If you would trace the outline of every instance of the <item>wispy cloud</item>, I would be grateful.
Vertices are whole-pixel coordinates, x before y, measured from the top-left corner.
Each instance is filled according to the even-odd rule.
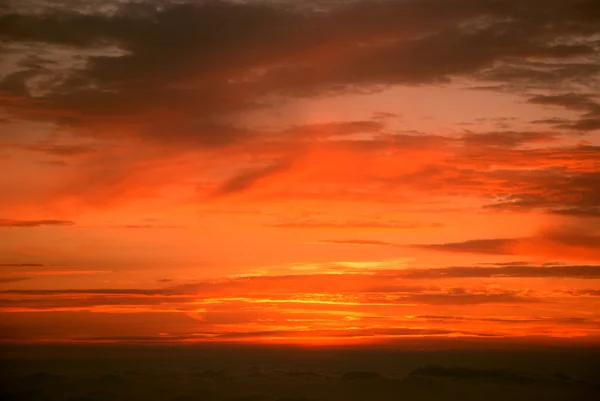
[[[355,245],[359,246],[363,245],[370,246],[391,246],[393,247],[398,245],[390,242],[374,240],[350,239],[338,239],[340,240],[333,239],[328,240],[320,240],[319,243],[328,244],[351,245]]]
[[[600,242],[600,236],[596,230],[588,229],[587,225],[574,225],[570,226],[560,226],[541,231],[534,237],[514,238],[475,239],[459,242],[433,244],[413,245],[413,247],[447,252],[472,253],[499,255],[536,255],[553,257],[559,259],[599,260],[600,256],[598,249]]]
[[[47,226],[71,226],[75,224],[74,222],[66,220],[20,220],[4,219],[0,219],[0,227],[15,228],[31,228]]]
[[[4,284],[20,282],[23,281],[28,280],[31,278],[29,277],[0,277],[0,283]]]
[[[331,229],[390,229],[407,230],[427,228],[440,228],[444,226],[439,223],[423,223],[407,222],[378,220],[368,221],[358,220],[342,221],[308,220],[298,220],[294,221],[284,221],[271,223],[266,225],[268,227],[280,228]]]

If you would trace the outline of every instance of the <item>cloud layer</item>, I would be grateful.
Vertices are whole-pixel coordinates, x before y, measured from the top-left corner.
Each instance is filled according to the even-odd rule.
[[[598,332],[596,279],[600,278],[600,96],[600,18],[595,0],[531,0],[500,2],[494,0],[270,1],[78,1],[10,0],[0,10],[0,118],[0,308],[8,341],[257,342],[380,342],[420,338],[490,340],[520,336],[531,342],[567,338],[574,343],[595,342]]]

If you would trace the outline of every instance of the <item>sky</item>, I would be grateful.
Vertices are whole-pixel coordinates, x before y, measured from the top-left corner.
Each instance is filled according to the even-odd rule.
[[[600,9],[596,0],[354,0],[343,1],[43,0],[5,0],[0,5],[0,341],[4,343],[110,343],[393,344],[407,347],[464,344],[600,344]]]

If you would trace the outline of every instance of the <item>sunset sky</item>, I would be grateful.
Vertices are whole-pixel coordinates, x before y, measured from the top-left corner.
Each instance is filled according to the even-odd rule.
[[[319,344],[393,343],[400,344],[551,343],[600,344],[600,10],[597,0],[229,0],[0,0],[0,342],[219,342]]]

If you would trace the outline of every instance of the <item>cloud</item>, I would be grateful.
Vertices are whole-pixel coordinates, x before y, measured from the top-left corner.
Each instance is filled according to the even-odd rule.
[[[31,277],[0,277],[0,283],[5,284],[17,282],[19,282],[31,279]]]
[[[337,339],[355,339],[384,336],[390,338],[396,338],[432,335],[460,334],[474,336],[478,336],[478,333],[463,333],[459,331],[440,329],[398,328],[388,328],[386,329],[350,329],[328,330],[267,330],[245,331],[234,331],[225,333],[211,332],[198,332],[193,334],[183,335],[153,336],[114,336],[92,337],[80,337],[76,340],[83,341],[147,342],[169,342],[185,340],[196,342],[244,342],[258,339],[285,340],[320,338]]]
[[[553,118],[534,120],[530,122],[533,124],[544,124],[555,125],[568,123],[570,121],[567,119],[555,117]]]
[[[390,135],[377,140],[363,141],[335,141],[302,150],[288,170],[276,170],[276,178],[269,168],[247,166],[241,173],[208,188],[212,191],[241,183],[243,190],[261,200],[345,198],[352,201],[393,202],[404,201],[407,193],[417,193],[424,196],[467,196],[481,199],[486,209],[522,212],[529,211],[550,212],[555,209],[592,208],[597,205],[600,194],[596,189],[599,147],[587,146],[520,149],[518,144],[523,133],[510,133],[505,145],[476,146],[461,139],[423,135]],[[268,158],[264,162],[269,166],[275,156],[285,154],[293,144],[280,145],[258,141],[255,145],[258,153],[269,150]],[[344,225],[342,221],[324,222],[309,218],[268,223],[279,226],[311,226]],[[350,170],[339,166],[360,164],[364,167]],[[401,156],[415,161],[407,164],[399,161]],[[356,225],[368,226],[369,221],[355,221]],[[261,184],[254,186],[256,176]],[[485,133],[470,135],[486,137]],[[495,139],[498,133],[489,133]],[[245,186],[246,180],[253,184]],[[396,220],[397,225],[404,223]]]
[[[29,271],[21,270],[19,271],[20,273],[27,274],[31,276],[58,276],[81,275],[91,275],[100,274],[113,273],[113,271],[107,270],[97,270],[75,269],[71,269],[65,270],[50,268],[52,269],[28,270]]]
[[[146,295],[150,296],[157,295],[168,295],[170,291],[164,290],[152,289],[148,290],[142,289],[84,289],[78,290],[74,289],[52,290],[20,290],[16,289],[14,290],[8,290],[0,291],[0,294],[27,295],[43,295],[47,296],[80,295],[86,296],[103,295],[130,295],[134,296],[139,295]]]
[[[438,365],[430,365],[413,370],[408,374],[411,376],[420,376],[468,380],[482,380],[503,381],[518,384],[529,384],[537,382],[539,380],[533,377],[524,375],[507,370],[499,369],[486,369],[463,367],[449,367]]]
[[[41,102],[52,115],[77,121],[144,115],[149,121],[145,131],[149,137],[165,135],[149,129],[170,112],[179,119],[167,123],[178,128],[169,131],[172,140],[185,137],[200,144],[234,140],[237,136],[207,131],[196,127],[195,120],[237,110],[269,105],[268,95],[301,96],[377,89],[388,85],[446,82],[452,77],[469,76],[494,67],[495,79],[516,80],[506,72],[519,67],[522,74],[535,59],[544,83],[557,85],[569,79],[584,79],[595,73],[581,68],[582,61],[576,57],[596,54],[593,41],[583,39],[595,26],[576,1],[551,1],[529,0],[526,7],[484,1],[458,0],[450,13],[439,13],[446,3],[441,0],[429,0],[417,3],[391,1],[336,3],[325,11],[317,7],[257,2],[229,2],[173,3],[156,8],[146,4],[125,4],[107,13],[91,5],[97,12],[78,13],[72,6],[31,14],[16,8],[0,16],[3,34],[10,43],[61,46],[64,53],[79,53],[88,61],[82,66],[71,66],[52,72],[50,59],[39,52],[21,50],[20,56],[28,67],[5,78],[2,84],[5,90],[22,97],[42,89],[34,87],[35,77],[44,76],[49,83]],[[525,12],[544,3],[547,12],[542,16]],[[578,38],[576,44],[558,43],[563,38]],[[555,30],[545,29],[549,22],[555,24]],[[554,65],[543,63],[548,60],[561,60]],[[549,72],[559,67],[564,70],[559,74]],[[98,55],[90,50],[95,47],[102,50]],[[222,26],[235,27],[223,31]],[[592,61],[583,66],[594,67]]]
[[[44,265],[42,264],[28,263],[14,264],[6,263],[2,263],[4,264],[0,264],[0,267],[44,267]]]
[[[380,373],[372,371],[349,371],[344,373],[342,377],[344,381],[345,380],[349,381],[358,380],[367,380],[380,379],[383,377]]]
[[[447,252],[464,253],[474,253],[496,255],[529,255],[549,257],[561,259],[596,260],[600,258],[598,247],[600,243],[600,234],[593,229],[588,228],[586,223],[578,225],[559,226],[544,230],[532,237],[514,238],[479,239],[448,243],[435,244],[413,245],[413,247]]]
[[[509,293],[499,293],[497,294],[421,294],[411,295],[405,298],[405,302],[411,302],[430,305],[469,305],[492,304],[503,304],[520,303],[539,302],[539,300],[532,297],[525,297],[516,295]]]
[[[222,184],[213,195],[219,197],[233,194],[239,192],[241,192],[251,187],[261,180],[274,174],[285,170],[290,167],[288,162],[280,162],[268,166],[245,171],[231,178]]]
[[[90,146],[80,145],[45,145],[39,144],[37,145],[26,146],[25,149],[33,151],[47,154],[55,156],[77,156],[86,154],[91,153],[98,150]]]
[[[121,225],[111,226],[111,228],[137,229],[178,229],[185,228],[185,226],[171,225],[167,225],[145,224],[133,224],[131,225]]]
[[[512,245],[519,241],[518,239],[482,239],[478,240],[469,240],[461,242],[437,244],[420,245],[416,245],[413,247],[451,252],[482,253],[483,254],[511,254],[510,247]]]
[[[280,131],[277,136],[285,135],[297,139],[309,139],[313,140],[320,139],[329,139],[333,137],[339,137],[341,138],[357,134],[374,133],[380,132],[385,126],[383,123],[375,121],[364,120],[366,121],[354,121],[320,124],[316,124],[301,126],[296,126]]]
[[[600,202],[599,148],[593,132],[598,126],[600,105],[594,91],[599,75],[596,11],[589,0],[528,0],[517,2],[478,0],[447,0],[320,2],[195,1],[101,2],[14,0],[0,9],[1,51],[9,57],[0,67],[3,139],[0,170],[17,172],[0,180],[1,206],[8,216],[28,216],[41,205],[56,216],[77,220],[78,213],[119,223],[108,237],[94,243],[92,229],[50,252],[90,257],[106,245],[102,258],[132,260],[149,250],[138,245],[169,239],[149,252],[179,258],[197,254],[191,232],[150,233],[142,230],[177,228],[166,224],[125,224],[124,215],[152,212],[185,219],[206,234],[209,259],[225,248],[216,245],[225,237],[211,236],[228,218],[241,226],[227,241],[250,241],[245,266],[255,266],[262,259],[305,257],[308,263],[264,268],[260,276],[187,282],[184,275],[164,289],[101,289],[25,292],[25,288],[49,288],[52,283],[73,283],[71,275],[105,273],[109,271],[33,266],[9,266],[12,281],[36,277],[20,291],[1,293],[3,307],[16,313],[71,313],[77,309],[100,314],[173,313],[191,317],[207,336],[227,334],[237,325],[238,336],[261,339],[309,334],[338,337],[472,335],[430,326],[431,331],[371,330],[366,317],[401,316],[402,309],[451,315],[476,304],[480,310],[537,310],[563,296],[570,305],[597,301],[593,292],[542,291],[539,278],[597,279],[600,234],[593,227]],[[452,228],[449,210],[462,208],[459,216],[482,206],[477,221],[505,212],[532,213],[531,221],[579,221],[582,227],[548,230],[535,235],[509,234],[465,237],[464,227]],[[476,265],[412,268],[405,261],[335,262],[374,252],[431,254],[432,250],[464,254],[456,259],[476,258],[466,253],[510,261],[509,256],[568,261],[567,265]],[[407,230],[446,227],[434,241],[415,234],[403,245],[395,238],[371,238],[356,233],[365,230]],[[253,247],[252,224],[270,227],[260,241],[284,243],[299,234],[303,243],[278,252]],[[259,204],[269,215],[210,216],[204,221],[191,221],[197,207],[253,211]],[[64,227],[74,225],[71,220],[0,220],[0,228]],[[464,92],[458,104],[436,104],[446,90],[456,95],[462,86],[503,93]],[[520,324],[564,336],[566,325],[546,320]],[[533,289],[488,288],[488,277],[495,283],[532,283]],[[303,209],[336,208],[336,216],[304,214]],[[437,112],[425,121],[418,106],[419,98]],[[473,121],[473,131],[455,130],[454,119]],[[488,321],[479,327],[504,325],[497,335],[515,322]],[[524,100],[515,112],[497,102]],[[150,338],[158,332],[156,323],[142,327]],[[149,285],[166,286],[160,275],[148,278]],[[409,97],[402,108],[389,100],[400,95]],[[171,340],[193,340],[195,336],[172,333]],[[592,332],[573,323],[571,335]],[[487,112],[483,119],[464,118],[462,112],[468,114]],[[314,230],[337,230],[339,235],[316,235]],[[218,264],[231,271],[229,255]],[[312,333],[312,327],[327,326],[333,330]],[[432,212],[446,223],[429,223]],[[547,127],[521,124],[536,119]],[[116,253],[109,247],[124,240]],[[365,209],[378,208],[371,218]],[[495,114],[508,112],[513,120]],[[339,328],[358,327],[354,333]],[[453,322],[467,327],[472,321]]]
[[[26,375],[23,380],[33,387],[58,386],[64,386],[68,379],[68,376],[64,375],[45,372],[37,372]]]
[[[329,244],[352,245],[365,245],[370,246],[368,245],[383,246],[399,246],[396,244],[384,241],[372,240],[351,239],[345,240],[320,240],[319,243]]]
[[[432,278],[511,278],[565,278],[596,279],[600,279],[600,266],[594,265],[575,265],[553,266],[517,265],[515,266],[483,267],[475,266],[459,266],[442,268],[418,269],[406,271],[404,275],[407,278],[419,279]]]
[[[352,316],[354,310],[362,310],[422,305],[447,306],[475,305],[530,304],[542,301],[545,295],[534,292],[529,292],[471,287],[438,287],[430,285],[406,285],[406,280],[431,280],[458,277],[496,277],[493,269],[466,268],[448,268],[443,271],[436,269],[411,269],[290,276],[248,277],[210,281],[152,289],[128,289],[34,290],[16,289],[0,291],[0,306],[3,310],[16,312],[39,311],[55,312],[82,311],[109,313],[149,313],[166,312],[187,313],[205,325],[217,327],[234,324],[278,324],[282,327],[293,327],[294,318],[299,321],[329,321],[333,324],[347,315],[331,315],[331,311],[347,311]],[[555,296],[574,298],[585,294],[563,292]],[[511,277],[499,270],[499,277]]]
[[[561,140],[556,134],[543,132],[527,132],[504,131],[500,132],[476,133],[465,134],[460,138],[466,146],[481,146],[514,147],[526,145],[545,144],[558,142]]]
[[[587,208],[577,208],[557,209],[551,210],[549,213],[562,216],[585,217],[600,217],[600,207],[591,207]]]
[[[74,342],[103,342],[126,343],[165,343],[176,342],[184,340],[189,340],[194,338],[198,339],[202,336],[175,335],[171,336],[153,336],[131,335],[129,336],[95,336],[77,337],[70,340]]]
[[[31,228],[49,226],[71,226],[75,224],[74,222],[65,220],[20,220],[4,219],[0,219],[0,227],[17,228]]]
[[[587,94],[571,93],[552,95],[539,95],[529,99],[529,103],[544,105],[557,106],[576,111],[583,112],[582,118],[575,122],[556,122],[555,127],[563,129],[570,129],[584,131],[592,131],[600,129],[600,103],[596,100],[598,96],[594,96]]]
[[[23,290],[16,289],[0,291],[0,307],[5,308],[18,308],[24,310],[93,310],[99,307],[122,306],[124,311],[136,306],[140,307],[151,306],[158,307],[163,306],[177,308],[194,299],[189,295],[179,294],[167,290],[119,289],[49,290]],[[191,305],[187,309],[194,309]]]
[[[559,128],[564,128],[582,131],[594,131],[600,129],[600,118],[585,118],[587,119],[582,119],[574,123],[568,124],[560,124],[556,126]]]
[[[575,292],[575,293],[583,295],[594,296],[600,296],[600,290],[579,290]]]
[[[390,280],[394,279],[451,278],[519,277],[526,278],[572,278],[593,279],[600,278],[600,265],[572,265],[566,264],[552,265],[518,264],[483,266],[479,265],[420,268],[405,268],[393,269],[394,264],[380,265],[376,268],[367,266],[360,268],[361,263],[356,264],[360,266],[340,268],[336,273],[322,274],[306,274],[271,276],[252,276],[218,282],[175,286],[173,290],[202,292],[211,288],[228,287],[238,292],[245,286],[255,292],[261,293],[267,287],[279,289],[283,292],[306,292],[310,288],[317,292],[322,291],[326,292],[326,286],[335,282],[336,288],[341,292],[372,291],[395,292],[420,292],[428,289],[417,286],[407,286],[402,283],[390,284]],[[341,262],[333,265],[344,266]],[[456,291],[453,295],[462,295]],[[324,264],[321,269],[328,268]]]
[[[141,313],[154,310],[173,311],[178,307],[183,304],[182,310],[193,310],[194,308],[190,305],[186,307],[186,303],[191,301],[190,297],[184,296],[171,297],[169,296],[146,296],[122,295],[98,296],[93,294],[85,298],[74,300],[64,296],[57,296],[27,297],[20,299],[12,299],[5,296],[0,301],[0,308],[10,311],[14,308],[20,311],[45,311],[49,312],[64,311],[100,311],[118,313],[123,311]]]
[[[377,132],[382,126],[359,120],[269,130],[237,128],[226,123],[190,123],[194,127],[173,126],[169,116],[165,121],[152,123],[142,134],[137,122],[120,124],[119,130],[104,126],[102,133],[119,133],[109,139],[125,141],[122,146],[90,153],[87,158],[47,183],[39,190],[31,188],[31,198],[41,198],[52,204],[70,204],[105,207],[142,198],[159,197],[167,187],[198,183],[195,201],[219,202],[242,194],[252,200],[271,201],[293,199],[321,199],[344,198],[352,201],[391,202],[406,201],[409,192],[425,196],[464,196],[482,199],[491,210],[528,211],[544,211],[594,207],[600,198],[596,189],[599,148],[593,145],[546,147],[571,139],[543,131],[509,131],[473,132],[454,137],[422,134],[409,135]],[[310,225],[311,221],[283,221],[272,224],[281,226]],[[370,131],[371,140],[351,140],[351,134]],[[95,135],[91,123],[86,125],[86,136]],[[29,202],[18,191],[11,196]],[[159,132],[177,132],[165,139]],[[349,165],[362,167],[349,169]]]
[[[565,93],[567,94],[547,95],[540,95],[533,97],[528,100],[529,103],[545,105],[558,106],[573,110],[587,112],[587,116],[600,115],[600,105],[594,99],[597,97],[591,95],[575,93]]]
[[[295,221],[270,223],[266,225],[267,227],[282,228],[315,229],[395,229],[406,230],[426,228],[439,228],[444,226],[438,223],[423,223],[403,222],[391,220],[385,221],[363,221],[359,220],[353,221],[332,221],[310,220],[299,220]],[[352,243],[357,244],[365,241],[359,240],[340,240],[346,243]],[[335,240],[326,240],[321,242],[332,243],[330,242],[342,243]]]
[[[538,208],[555,209],[574,207],[581,208],[595,207],[600,197],[600,188],[598,184],[600,176],[597,172],[584,172],[568,174],[570,172],[547,169],[535,172],[505,174],[506,178],[511,179],[514,192],[501,197],[499,202],[488,205],[488,208],[510,210],[529,210]]]
[[[437,315],[418,315],[413,317],[415,319],[420,319],[428,321],[453,321],[457,322],[466,321],[473,321],[495,323],[515,323],[519,324],[536,323],[550,323],[572,325],[577,323],[586,324],[598,324],[594,319],[575,317],[568,317],[560,318],[532,316],[524,317],[512,316],[505,317],[501,316],[494,317],[476,316],[459,316]]]

